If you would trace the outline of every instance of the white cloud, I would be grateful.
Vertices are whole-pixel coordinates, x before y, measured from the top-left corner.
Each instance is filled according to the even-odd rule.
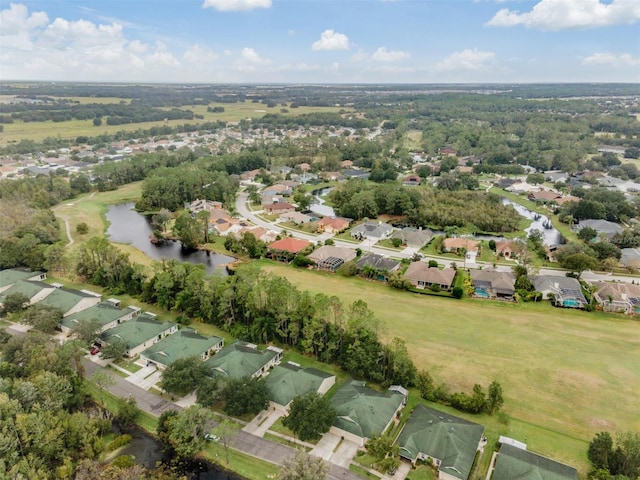
[[[241,71],[248,72],[254,72],[258,70],[258,66],[262,68],[271,64],[271,60],[262,58],[254,49],[249,47],[245,47],[242,51],[239,59],[235,63],[236,69]]]
[[[599,0],[540,0],[530,12],[521,13],[507,9],[500,9],[486,25],[504,27],[522,25],[528,28],[534,28],[544,30],[563,30],[567,29],[599,27],[621,24],[632,24],[640,19],[640,0],[613,0],[609,3],[603,3]]]
[[[312,44],[312,50],[316,51],[327,50],[345,50],[349,49],[349,40],[347,36],[332,29],[328,29],[321,33],[321,38]]]
[[[271,0],[204,0],[202,7],[205,8],[214,8],[220,11],[247,11],[259,8],[269,8],[273,5]]]
[[[616,68],[619,67],[625,67],[640,66],[640,57],[635,57],[627,53],[617,55],[609,53],[594,53],[594,54],[582,60],[582,64],[588,66],[607,66]]]
[[[28,8],[21,4],[17,4],[11,3],[8,9],[0,11],[0,24],[2,28],[0,32],[2,36],[17,34],[23,31],[46,26],[48,23],[48,15],[44,12],[35,12],[28,16]]]
[[[191,63],[196,66],[201,65],[215,61],[219,56],[213,51],[198,44],[196,44],[186,50],[183,57],[187,62]]]
[[[465,71],[470,72],[475,72],[494,69],[497,65],[495,58],[495,54],[492,52],[480,51],[476,49],[465,49],[465,50],[453,53],[439,62],[435,66],[435,70],[439,72]]]
[[[393,62],[403,60],[409,58],[411,56],[408,52],[402,51],[398,51],[388,50],[384,47],[380,47],[374,53],[371,58],[376,61],[383,62]]]

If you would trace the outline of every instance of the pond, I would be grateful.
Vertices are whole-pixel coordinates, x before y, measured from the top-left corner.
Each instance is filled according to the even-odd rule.
[[[310,192],[311,196],[314,198],[314,203],[308,208],[314,213],[323,216],[327,216],[332,217],[336,216],[334,209],[332,207],[325,205],[325,201],[322,197],[327,195],[333,188],[331,187],[321,189],[317,189]]]
[[[508,199],[503,199],[502,202],[506,205],[512,205],[519,214],[524,217],[532,220],[531,224],[525,231],[527,234],[534,230],[537,230],[541,232],[543,236],[543,244],[548,246],[564,244],[565,240],[561,233],[556,228],[552,226],[551,221],[544,215],[538,214],[529,210],[529,209]]]
[[[157,260],[168,259],[173,259],[196,264],[204,264],[207,274],[216,273],[226,274],[226,270],[222,267],[234,261],[233,257],[199,250],[191,251],[183,249],[179,241],[171,241],[155,244],[151,243],[150,237],[154,231],[149,218],[134,211],[134,203],[124,203],[110,206],[106,214],[106,218],[110,223],[106,234],[111,242],[129,244],[140,250],[150,257]]]

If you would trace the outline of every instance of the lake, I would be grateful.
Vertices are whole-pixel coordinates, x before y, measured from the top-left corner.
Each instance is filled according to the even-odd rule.
[[[226,274],[226,270],[221,267],[235,261],[235,257],[219,254],[196,250],[189,251],[182,248],[181,242],[175,241],[168,241],[156,244],[151,243],[150,237],[154,231],[149,218],[140,214],[134,210],[134,203],[125,203],[111,206],[105,215],[110,224],[106,234],[111,242],[129,244],[140,250],[150,257],[157,260],[171,259],[198,264],[204,264],[207,274],[216,273]]]
[[[524,231],[528,234],[533,230],[537,230],[541,232],[543,236],[543,244],[547,246],[560,245],[565,243],[565,239],[559,231],[555,227],[551,228],[545,228],[545,224],[551,224],[550,220],[544,215],[536,214],[525,207],[508,199],[503,199],[502,202],[506,205],[512,205],[517,212],[522,216],[532,220],[531,225]]]

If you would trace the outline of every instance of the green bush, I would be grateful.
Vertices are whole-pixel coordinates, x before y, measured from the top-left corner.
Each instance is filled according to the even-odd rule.
[[[132,455],[125,455],[117,458],[113,461],[112,465],[120,468],[129,468],[135,465],[135,457]]]
[[[116,449],[128,444],[132,441],[132,436],[128,434],[124,434],[117,437],[113,440],[107,445],[107,450],[110,451],[116,450]]]

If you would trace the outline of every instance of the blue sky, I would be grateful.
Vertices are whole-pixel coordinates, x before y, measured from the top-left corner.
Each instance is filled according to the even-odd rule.
[[[258,83],[422,83],[531,82],[640,82],[640,0],[92,0],[0,1],[0,79],[225,83],[239,82]]]

